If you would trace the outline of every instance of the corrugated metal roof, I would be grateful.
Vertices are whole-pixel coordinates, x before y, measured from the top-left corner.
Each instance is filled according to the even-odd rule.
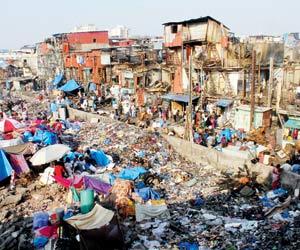
[[[164,99],[174,101],[188,103],[189,101],[189,95],[172,94],[167,94],[163,96],[162,95],[162,99]],[[193,97],[192,98],[193,101],[199,98],[200,97],[195,96]]]
[[[208,22],[208,20],[214,21],[220,25],[221,25],[221,22],[215,19],[210,16],[205,16],[207,17],[202,17],[194,19],[192,19],[176,22],[169,22],[162,24],[166,26],[168,25],[183,24],[187,24]],[[223,24],[224,28],[229,29],[228,27]]]

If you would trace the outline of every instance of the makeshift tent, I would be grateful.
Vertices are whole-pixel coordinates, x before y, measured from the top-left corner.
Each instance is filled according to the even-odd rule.
[[[75,233],[80,235],[80,249],[107,249],[107,245],[111,249],[125,249],[123,235],[119,225],[118,220],[113,211],[104,208],[97,204],[93,208],[89,213],[85,214],[79,214],[68,219],[64,220],[71,225],[76,231]]]
[[[59,90],[66,92],[71,92],[80,88],[80,87],[76,81],[72,79],[73,80],[69,80],[66,84],[59,88]]]
[[[31,139],[33,143],[34,142],[42,143],[46,145],[52,145],[57,143],[58,139],[56,134],[46,130],[42,130],[38,129],[35,134],[33,138]]]
[[[6,133],[11,132],[12,132],[23,127],[23,125],[19,122],[13,119],[5,118],[4,119],[0,121],[0,132]]]
[[[11,175],[12,169],[12,168],[3,150],[0,150],[0,181],[4,180],[5,179]]]
[[[54,86],[55,85],[57,85],[62,81],[63,77],[63,74],[59,74],[57,75],[56,75],[53,81]]]
[[[10,154],[9,156],[11,164],[16,173],[17,174],[19,175],[23,173],[28,173],[30,170],[26,161],[23,155]]]
[[[32,154],[32,153],[34,150],[34,144],[30,143],[27,143],[18,145],[14,146],[11,146],[3,148],[4,151],[9,154],[21,154],[25,155]]]
[[[90,157],[94,160],[95,160],[98,166],[107,166],[111,162],[105,153],[101,150],[91,150],[90,153]]]
[[[30,160],[34,166],[46,164],[56,160],[62,159],[61,158],[70,151],[70,149],[68,146],[61,144],[55,144],[43,148],[36,152]]]

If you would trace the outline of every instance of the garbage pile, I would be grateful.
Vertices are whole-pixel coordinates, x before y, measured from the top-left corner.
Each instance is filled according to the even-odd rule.
[[[300,207],[297,194],[293,198],[287,190],[280,188],[270,191],[270,187],[261,185],[249,169],[242,166],[240,171],[221,172],[205,162],[198,164],[190,162],[180,156],[163,138],[158,132],[150,132],[118,121],[95,123],[71,121],[72,125],[62,131],[58,137],[64,144],[43,145],[28,161],[31,172],[17,177],[14,189],[5,188],[0,191],[1,223],[0,232],[1,238],[0,245],[7,249],[28,249],[54,246],[58,249],[102,249],[186,249],[300,249]],[[76,164],[87,158],[94,160],[88,169],[68,169],[68,178],[61,174],[60,169],[52,165],[52,161],[63,161],[67,167],[72,159]],[[33,170],[35,165],[40,169],[41,177],[37,177]],[[61,150],[53,151],[52,147],[59,147]],[[45,152],[44,157],[37,155]]]

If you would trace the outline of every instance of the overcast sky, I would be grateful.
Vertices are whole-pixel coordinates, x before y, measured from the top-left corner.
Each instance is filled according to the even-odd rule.
[[[18,48],[26,44],[33,44],[42,40],[52,34],[71,31],[75,26],[87,24],[94,24],[101,29],[107,29],[119,24],[125,25],[131,29],[131,34],[146,35],[163,35],[163,30],[162,23],[170,21],[177,21],[209,15],[217,19],[222,22],[230,28],[232,32],[240,35],[257,34],[269,34],[280,35],[287,32],[300,32],[300,26],[299,18],[300,12],[300,0],[294,0],[176,0],[66,0],[1,0],[0,11],[0,48]]]

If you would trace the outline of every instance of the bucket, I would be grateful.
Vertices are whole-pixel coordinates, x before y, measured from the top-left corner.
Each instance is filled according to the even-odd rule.
[[[88,190],[82,190],[80,193],[80,209],[82,214],[85,214],[91,211],[94,206],[94,191],[90,189],[86,189]]]

